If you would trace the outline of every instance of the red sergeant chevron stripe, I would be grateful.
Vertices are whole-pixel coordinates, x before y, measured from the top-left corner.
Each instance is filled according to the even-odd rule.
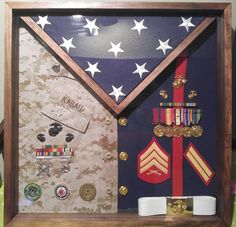
[[[206,185],[208,185],[214,175],[214,171],[211,169],[209,165],[200,154],[196,148],[191,142],[184,155],[187,160],[191,165]]]
[[[170,156],[160,145],[156,140],[154,136],[151,141],[148,145],[138,156],[138,176],[143,180],[150,183],[160,183],[170,178]]]

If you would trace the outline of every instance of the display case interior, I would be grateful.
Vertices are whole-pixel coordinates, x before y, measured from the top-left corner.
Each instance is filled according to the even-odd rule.
[[[54,220],[60,220],[68,224],[118,224],[126,217],[126,224],[173,226],[173,220],[177,226],[189,223],[193,226],[201,224],[220,226],[229,224],[231,219],[230,197],[231,125],[231,69],[230,4],[202,4],[118,3],[114,6],[110,3],[79,3],[75,5],[6,3],[5,113],[5,124],[4,128],[5,144],[5,224],[10,223],[14,226],[29,225],[30,221],[50,223]]]

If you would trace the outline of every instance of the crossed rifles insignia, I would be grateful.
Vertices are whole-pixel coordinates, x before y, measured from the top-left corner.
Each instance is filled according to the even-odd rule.
[[[153,137],[151,141],[148,145],[138,156],[138,176],[143,180],[150,183],[160,183],[170,178],[170,156],[158,143],[154,137]]]
[[[40,159],[38,161],[38,171],[39,171],[37,175],[38,176],[46,176],[50,177],[51,176],[50,173],[50,167],[52,166],[51,162],[47,159],[46,160]]]

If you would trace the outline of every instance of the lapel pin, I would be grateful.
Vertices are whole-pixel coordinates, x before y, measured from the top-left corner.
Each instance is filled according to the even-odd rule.
[[[174,80],[173,85],[174,88],[179,88],[183,86],[183,85],[187,83],[187,79],[184,78],[180,75]]]
[[[159,93],[159,94],[163,99],[167,99],[168,97],[167,91],[165,90],[161,90]]]
[[[197,92],[193,90],[191,90],[188,95],[188,98],[191,99],[192,99],[197,96]]]

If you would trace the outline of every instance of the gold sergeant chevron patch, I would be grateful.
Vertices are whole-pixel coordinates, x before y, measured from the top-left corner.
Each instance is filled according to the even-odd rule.
[[[208,185],[214,175],[214,172],[209,165],[201,155],[196,148],[191,142],[184,155],[187,160],[206,185]]]
[[[139,178],[147,182],[152,183],[160,183],[170,178],[170,156],[160,145],[156,140],[154,137],[153,138],[146,148],[141,152],[139,153],[138,158],[138,174]]]

